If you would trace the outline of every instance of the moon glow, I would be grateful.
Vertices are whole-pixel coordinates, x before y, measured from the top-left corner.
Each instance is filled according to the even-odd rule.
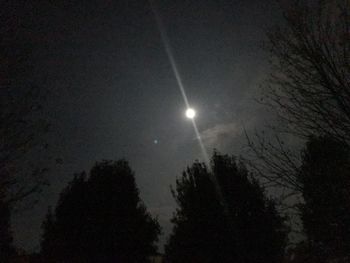
[[[185,113],[187,118],[192,119],[196,116],[196,113],[194,109],[190,108],[189,107],[186,111],[186,113]]]

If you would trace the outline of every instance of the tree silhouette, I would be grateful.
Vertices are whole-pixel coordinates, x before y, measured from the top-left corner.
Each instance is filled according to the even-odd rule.
[[[307,235],[308,241],[314,255],[318,260],[318,262],[325,262],[332,259],[350,258],[350,162],[350,149],[342,143],[329,137],[313,137],[308,142],[303,154],[303,163],[298,178],[303,186],[302,194],[305,202],[300,207],[305,232]]]
[[[12,236],[10,222],[10,209],[7,202],[5,202],[0,197],[0,261],[6,263],[11,261],[12,256],[14,256],[15,252],[15,250],[12,244]]]
[[[6,192],[6,200],[11,203],[22,199],[28,195],[38,190],[38,186],[42,183],[41,176],[46,170],[34,163],[30,162],[28,156],[33,149],[43,149],[42,136],[48,129],[47,119],[42,112],[42,106],[48,92],[47,88],[44,89],[32,84],[28,78],[29,74],[28,70],[31,64],[30,55],[32,51],[31,41],[27,37],[26,28],[20,8],[21,3],[14,1],[2,1],[2,7],[0,11],[0,139],[0,191]],[[19,177],[29,177],[29,180],[23,180]]]
[[[139,193],[135,183],[134,174],[125,160],[113,161],[104,161],[97,163],[91,170],[88,180],[84,173],[76,176],[66,189],[62,192],[54,214],[49,211],[43,225],[44,232],[42,243],[42,253],[45,259],[52,262],[148,262],[148,257],[156,252],[155,244],[160,233],[160,227],[156,219],[152,218],[139,198]]]
[[[328,135],[350,146],[350,84],[349,80],[350,68],[350,47],[349,43],[350,35],[350,4],[349,0],[311,1],[302,1],[294,0],[287,2],[287,7],[283,9],[283,21],[267,34],[268,40],[266,44],[266,50],[270,53],[271,75],[263,85],[263,96],[261,102],[269,107],[278,117],[278,123],[273,124],[272,139],[264,134],[259,133],[249,139],[249,144],[253,154],[252,158],[259,160],[251,164],[258,173],[273,185],[300,193],[301,187],[296,177],[300,164],[299,151],[294,151],[284,143],[286,134],[290,136],[296,141],[301,138],[304,142],[312,135],[317,136]]]
[[[179,207],[176,211],[172,220],[174,226],[173,231],[165,247],[166,257],[171,263],[184,262],[278,262],[282,259],[286,236],[283,220],[277,213],[273,201],[266,198],[264,191],[259,185],[257,181],[251,178],[249,173],[243,164],[230,156],[214,153],[211,163],[211,171],[203,164],[196,162],[184,172],[181,178],[177,179],[173,195]]]
[[[214,262],[220,255],[224,244],[226,228],[227,224],[223,209],[215,189],[215,187],[206,168],[203,164],[196,162],[184,172],[181,178],[177,179],[176,184],[176,190],[172,190],[175,199],[179,207],[176,212],[172,220],[174,225],[173,232],[168,241],[165,247],[166,257],[171,263],[180,262]]]
[[[288,123],[288,132],[306,138],[311,134],[326,134],[350,144],[350,84],[348,76],[350,72],[350,48],[349,44],[350,34],[350,4],[349,0],[331,1],[318,0],[315,4],[305,1],[292,1],[291,5],[284,13],[284,23],[268,34],[268,47],[272,57],[271,62],[273,69],[272,75],[266,86],[266,103],[276,110],[280,118]]]
[[[38,192],[44,183],[43,176],[47,169],[32,159],[34,149],[36,156],[46,148],[42,142],[42,135],[48,130],[48,124],[42,112],[42,107],[46,91],[31,84],[26,78],[27,70],[31,61],[28,59],[31,52],[31,46],[25,36],[26,27],[22,23],[23,14],[20,14],[21,7],[18,6],[22,4],[17,1],[1,1],[0,20],[0,139],[0,227],[0,244],[1,242],[0,262],[7,262],[2,257],[8,252],[13,253],[13,247],[11,246],[10,217],[14,205],[21,201],[29,195]]]
[[[31,52],[31,47],[28,41],[24,36],[25,28],[20,18],[24,14],[20,14],[19,2],[15,1],[2,1],[0,13],[0,139],[0,247],[0,262],[6,262],[5,255],[13,254],[12,240],[10,226],[11,211],[15,203],[22,200],[29,195],[38,191],[43,184],[43,175],[47,169],[42,167],[31,161],[30,152],[35,149],[39,152],[38,148],[43,149],[41,142],[42,136],[47,130],[48,126],[42,115],[42,104],[44,91],[34,85],[29,84],[25,77],[30,61],[28,59]]]

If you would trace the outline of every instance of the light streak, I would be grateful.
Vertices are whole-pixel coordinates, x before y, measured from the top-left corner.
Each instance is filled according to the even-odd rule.
[[[190,106],[188,100],[183,83],[182,84],[182,79],[179,73],[176,62],[174,58],[173,54],[168,37],[161,18],[157,10],[155,5],[152,0],[149,0],[150,5],[153,13],[155,17],[156,21],[161,37],[164,47],[170,63],[177,82],[179,88],[185,103],[186,107],[186,108],[190,108]]]
[[[187,109],[191,108],[189,103],[181,77],[175,60],[167,34],[160,15],[159,14],[155,5],[152,0],[149,0],[150,5],[153,13],[155,17],[156,21],[161,37],[165,50],[175,77],[180,91]],[[206,150],[202,140],[198,129],[194,119],[191,119],[192,121],[195,132],[197,138],[203,155],[204,161],[208,168],[209,170],[210,168],[210,163],[207,151]]]
[[[181,93],[187,109],[191,108],[187,97],[183,83],[174,58],[169,40],[164,26],[161,17],[158,12],[153,0],[149,0],[150,6],[155,17],[156,21],[166,53],[170,63],[178,85],[179,89]],[[208,170],[211,171],[210,160],[206,149],[204,145],[202,140],[194,118],[191,118],[196,136],[198,140],[203,156],[205,165],[206,165]],[[225,212],[228,213],[228,207],[222,193],[221,188],[217,180],[217,179],[213,173],[209,173],[216,188],[220,199],[224,207]]]

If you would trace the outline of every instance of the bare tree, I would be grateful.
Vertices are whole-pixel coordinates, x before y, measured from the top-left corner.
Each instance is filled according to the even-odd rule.
[[[0,20],[0,254],[1,262],[12,262],[11,259],[16,253],[13,243],[11,228],[11,215],[15,204],[22,200],[31,193],[37,192],[42,181],[42,176],[46,169],[29,162],[29,153],[39,145],[39,139],[43,133],[47,128],[47,123],[41,119],[41,106],[43,90],[31,85],[25,84],[22,81],[25,70],[30,47],[27,42],[23,40],[21,21],[22,16],[18,12],[19,1],[1,1]]]
[[[301,191],[301,186],[295,176],[296,175],[300,165],[300,156],[297,151],[289,148],[279,134],[275,133],[271,136],[266,137],[264,133],[255,132],[254,137],[252,138],[246,134],[249,149],[248,162],[254,171],[261,179],[265,187],[277,187],[286,190],[282,194],[288,197]]]
[[[266,136],[260,132],[251,137],[247,135],[249,148],[252,154],[252,166],[269,185],[281,187],[287,190],[286,197],[299,192],[301,187],[296,178],[300,165],[300,153],[298,149],[294,150],[286,144],[284,139],[286,135],[295,140],[304,140],[313,135],[326,135],[334,138],[350,146],[350,0],[340,0],[324,1],[320,0],[315,3],[304,1],[293,1],[283,12],[283,23],[267,33],[268,39],[266,47],[270,53],[272,73],[262,87],[264,93],[261,103],[270,107],[277,116],[278,123],[269,132],[274,135]]]
[[[285,123],[287,132],[305,138],[312,134],[319,135],[329,135],[350,144],[350,0],[330,1],[323,1],[319,0],[316,6],[310,4],[306,5],[304,1],[295,1],[284,14],[284,24],[268,33],[268,46],[271,56],[272,74],[265,86],[265,97],[263,102],[271,107]]]
[[[12,195],[8,196],[8,201],[16,201],[21,199],[38,189],[40,176],[46,171],[46,168],[38,168],[34,167],[27,162],[29,153],[37,147],[42,145],[41,136],[48,130],[48,124],[41,116],[41,100],[40,89],[33,86],[27,87],[27,91],[22,93],[10,87],[1,87],[1,96],[0,103],[1,107],[0,114],[0,192]],[[31,180],[30,184],[26,183],[18,184],[19,180],[18,174],[25,174],[30,176]]]
[[[1,1],[0,20],[0,132],[0,198],[6,197],[7,201],[15,201],[19,200],[38,189],[38,179],[46,169],[40,168],[27,162],[29,152],[39,145],[39,140],[49,127],[43,116],[42,105],[46,91],[38,87],[27,83],[24,76],[30,60],[28,60],[31,49],[30,43],[26,41],[23,33],[25,29],[22,19],[23,15],[18,11],[21,4],[17,1]],[[24,183],[19,183],[19,173],[31,176],[30,184]]]

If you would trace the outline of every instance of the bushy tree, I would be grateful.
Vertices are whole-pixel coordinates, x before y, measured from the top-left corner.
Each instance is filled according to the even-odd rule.
[[[125,160],[113,161],[103,161],[98,163],[91,169],[89,179],[83,174],[76,176],[70,184],[62,193],[54,213],[49,212],[43,225],[44,231],[42,243],[42,253],[47,260],[54,262],[148,262],[148,257],[156,252],[155,244],[160,233],[160,227],[157,221],[147,211],[145,206],[140,199],[138,190],[136,186],[134,174]]]
[[[0,198],[0,262],[2,262],[6,263],[11,262],[11,258],[14,256],[15,252],[12,242],[13,241],[10,223],[10,209],[7,202],[3,201],[4,200]]]
[[[210,178],[210,174],[204,164],[196,162],[183,173],[182,177],[177,179],[176,184],[176,189],[171,191],[179,207],[172,219],[172,223],[174,224],[173,231],[165,247],[166,257],[171,263],[182,262],[214,262],[221,257],[225,242],[227,222],[222,205],[217,194],[215,187]]]
[[[184,262],[278,262],[282,259],[286,235],[283,219],[279,216],[272,200],[268,199],[256,180],[252,179],[244,165],[232,157],[215,153],[212,158],[210,172],[204,164],[196,162],[183,173],[182,177],[176,181],[176,187],[173,191],[173,195],[178,204],[178,208],[172,220],[174,226],[173,231],[165,247],[166,257],[171,263]]]
[[[300,207],[304,228],[312,253],[318,260],[318,262],[326,261],[330,259],[350,258],[350,151],[349,147],[338,141],[329,137],[313,137],[308,142],[303,154],[303,163],[298,178],[303,187],[302,191],[304,202]]]

